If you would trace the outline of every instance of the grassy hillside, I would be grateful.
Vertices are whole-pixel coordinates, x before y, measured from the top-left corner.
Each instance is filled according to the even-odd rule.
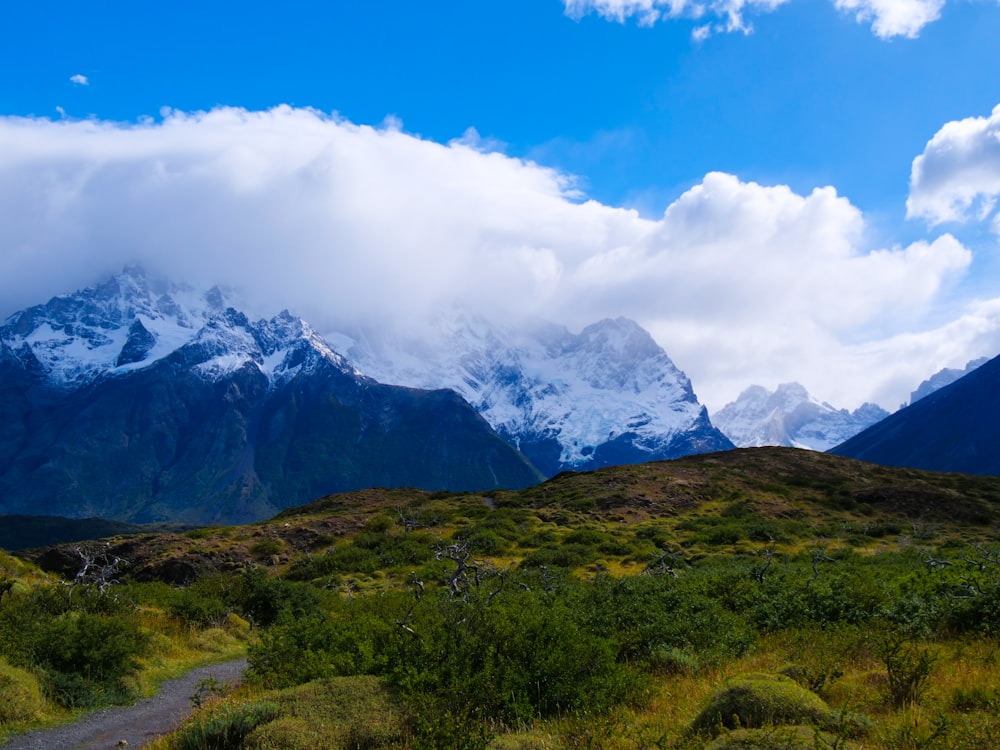
[[[234,618],[251,623],[251,684],[240,693],[213,702],[162,747],[323,748],[327,747],[664,748],[874,748],[889,750],[1000,747],[1000,672],[995,668],[1000,620],[1000,479],[880,467],[813,452],[767,447],[564,475],[527,490],[469,494],[430,493],[414,490],[369,490],[330,496],[256,525],[108,539],[100,550],[123,561],[121,590],[172,627],[201,633]],[[68,577],[80,563],[79,544],[24,553],[45,568]]]

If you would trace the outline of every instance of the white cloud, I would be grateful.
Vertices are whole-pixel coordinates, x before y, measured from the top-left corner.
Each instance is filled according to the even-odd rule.
[[[886,39],[899,36],[913,38],[918,36],[923,27],[939,18],[946,0],[835,0],[835,6],[840,10],[853,14],[859,23],[871,22],[873,32],[881,38]]]
[[[85,86],[89,86],[89,81],[87,77],[81,74],[76,74],[71,76],[69,80],[76,85]]]
[[[648,327],[678,364],[690,374],[700,395],[716,408],[752,382],[770,384],[797,379],[821,397],[846,406],[880,390],[899,400],[922,378],[947,363],[923,355],[920,376],[896,394],[875,369],[850,364],[874,361],[879,342],[924,328],[925,316],[972,260],[969,251],[949,235],[903,247],[870,248],[862,213],[831,187],[800,195],[785,186],[764,186],[713,172],[672,203],[659,220],[643,219],[638,213],[580,199],[570,176],[490,150],[471,135],[444,145],[407,135],[396,123],[379,128],[360,126],[310,110],[281,107],[261,112],[224,108],[194,115],[169,110],[162,121],[127,124],[0,117],[0,251],[0,315],[97,280],[131,262],[175,278],[240,285],[262,315],[287,306],[323,327],[349,315],[409,320],[436,306],[459,303],[493,315],[536,314],[577,327],[608,316],[629,315]],[[879,363],[893,373],[899,364],[883,357]]]
[[[997,200],[1000,195],[1000,104],[989,117],[975,117],[947,123],[934,136],[913,163],[910,182],[910,193],[907,203],[907,216],[923,218],[934,224],[950,221],[988,220],[993,216],[993,228],[1000,233],[1000,216],[996,214]]]
[[[635,18],[640,25],[650,26],[661,20],[682,18],[712,20],[696,27],[692,37],[701,41],[714,32],[751,31],[752,27],[745,17],[750,14],[772,11],[789,0],[657,0],[563,0],[567,16],[578,19],[590,13],[596,13],[606,19],[623,23],[630,18]],[[873,33],[884,39],[900,36],[915,38],[924,26],[938,19],[946,0],[833,0],[836,8],[854,15],[859,23],[871,23]]]

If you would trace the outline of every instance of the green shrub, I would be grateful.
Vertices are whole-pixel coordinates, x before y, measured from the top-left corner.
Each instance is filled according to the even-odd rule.
[[[308,617],[320,612],[322,596],[316,588],[305,584],[278,578],[269,577],[263,569],[255,567],[246,569],[237,580],[228,596],[235,608],[255,625],[266,627],[275,623],[283,617],[292,618]]]
[[[495,530],[478,526],[472,526],[461,530],[452,537],[457,541],[466,542],[471,550],[481,555],[490,556],[500,555],[509,551],[512,546],[512,542],[499,535]]]
[[[138,659],[147,653],[149,640],[136,623],[126,618],[80,612],[67,612],[43,624],[38,630],[33,659],[45,673],[49,690],[56,701],[67,707],[82,707],[124,702],[134,697],[126,682],[139,668]]]
[[[223,622],[230,610],[222,600],[210,596],[206,596],[195,590],[189,589],[182,589],[175,594],[172,601],[167,605],[167,609],[170,614],[183,620],[187,623],[201,627],[217,626]]]
[[[267,538],[269,539],[263,539],[253,544],[250,548],[250,553],[258,557],[269,557],[280,552],[282,548],[280,540]]]
[[[254,729],[275,719],[279,714],[278,705],[272,702],[261,701],[236,705],[225,703],[205,712],[197,714],[186,724],[182,727],[175,740],[176,750],[241,750],[245,739]]]
[[[44,702],[40,686],[36,677],[24,670],[10,665],[3,660],[0,660],[0,725],[29,721],[38,717],[44,709]]]
[[[824,701],[789,678],[777,675],[749,675],[731,679],[725,687],[715,693],[693,722],[691,728],[697,732],[717,733],[721,727],[729,729],[765,727],[784,724],[793,725],[809,724],[824,727],[830,726],[834,720],[831,710]]]
[[[246,750],[325,750],[332,747],[359,748],[401,747],[408,733],[407,716],[399,700],[382,681],[374,677],[360,676],[322,680],[270,694],[269,698],[278,704],[282,715],[274,721],[260,726],[248,735],[244,743]]]
[[[579,544],[564,544],[557,547],[543,547],[525,556],[520,564],[522,568],[538,568],[542,567],[575,568],[591,563],[597,558],[596,550],[590,546]]]
[[[929,649],[917,646],[909,642],[898,632],[890,630],[876,637],[873,644],[874,653],[884,664],[888,677],[889,701],[893,706],[898,707],[917,702],[927,688],[932,669],[938,656]]]

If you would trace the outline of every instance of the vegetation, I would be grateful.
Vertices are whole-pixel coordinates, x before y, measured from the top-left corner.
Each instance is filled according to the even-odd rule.
[[[36,716],[30,686],[33,679],[46,705],[90,705],[129,698],[150,664],[179,641],[248,640],[249,682],[232,695],[198,695],[196,715],[157,748],[668,748],[683,750],[751,748],[921,750],[1000,747],[1000,539],[1000,479],[881,468],[801,450],[742,451],[558,477],[533,489],[484,495],[372,490],[330,497],[254,526],[110,540],[104,554],[131,559],[112,586],[55,584],[13,558],[4,558],[15,581],[0,602],[0,695],[23,695],[20,718],[0,720],[19,727]],[[34,552],[29,556],[56,569],[72,560],[71,547]]]

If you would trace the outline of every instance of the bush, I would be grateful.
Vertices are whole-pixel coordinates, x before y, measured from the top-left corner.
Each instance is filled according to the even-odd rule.
[[[930,649],[918,647],[906,641],[899,633],[890,631],[876,638],[873,647],[875,655],[883,662],[888,675],[889,701],[893,706],[898,707],[917,702],[925,691],[935,661],[937,657]]]
[[[149,640],[136,623],[128,619],[84,612],[68,612],[40,626],[33,656],[45,673],[55,700],[66,707],[82,707],[129,701],[133,696],[125,680],[138,670],[140,657],[147,653]]]
[[[252,623],[259,626],[270,626],[283,617],[292,618],[299,618],[312,616],[320,611],[321,599],[320,592],[314,587],[301,583],[269,577],[263,569],[255,567],[246,569],[240,577],[230,596],[236,608]]]
[[[250,553],[257,557],[267,558],[277,554],[281,551],[282,545],[280,541],[276,539],[269,539],[263,539],[253,544],[250,548]]]
[[[38,680],[29,672],[10,665],[0,659],[0,725],[29,721],[38,717],[44,709],[44,702]]]
[[[201,627],[207,627],[221,624],[225,619],[228,613],[228,609],[224,602],[217,598],[203,595],[199,592],[189,589],[184,589],[177,592],[173,599],[167,606],[168,611],[172,616],[180,618],[189,624]]]
[[[692,723],[691,728],[697,732],[708,732],[714,734],[722,727],[729,729],[754,728],[786,724],[793,725],[807,724],[828,727],[834,723],[834,718],[830,709],[824,701],[789,678],[776,675],[748,675],[730,680],[724,688],[716,692]]]
[[[278,706],[272,702],[261,701],[239,705],[221,704],[206,712],[195,715],[180,731],[176,739],[175,747],[179,750],[241,750],[244,740],[254,729],[275,719],[279,714]]]
[[[148,653],[150,640],[143,632],[134,610],[112,595],[101,593],[96,587],[82,586],[69,592],[65,587],[40,585],[14,597],[6,596],[0,604],[0,652],[11,664],[36,671],[41,678],[43,691],[50,698],[67,707],[92,706],[125,701],[133,697],[128,680],[137,672],[139,658]]]
[[[244,741],[245,750],[325,750],[332,747],[357,748],[401,747],[407,735],[407,716],[398,699],[383,682],[372,676],[336,678],[318,681],[270,694],[269,698],[277,703],[282,714],[278,719],[258,727]]]
[[[596,550],[588,545],[578,544],[563,544],[557,547],[543,547],[525,556],[520,564],[522,568],[556,567],[561,568],[576,568],[593,562],[597,558]]]

